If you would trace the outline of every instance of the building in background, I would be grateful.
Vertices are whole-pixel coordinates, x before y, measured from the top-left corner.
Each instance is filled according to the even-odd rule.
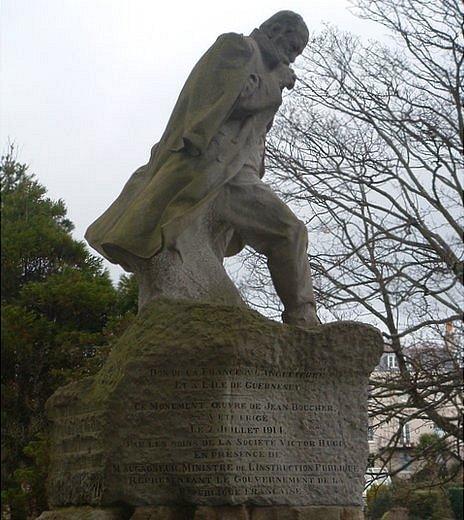
[[[430,439],[445,438],[444,433],[441,429],[418,410],[409,406],[409,394],[403,391],[398,356],[387,347],[371,378],[373,382],[369,406],[370,420],[367,434],[369,446],[371,466],[387,470],[389,474],[396,475],[400,478],[409,478],[424,467],[424,459],[418,456],[418,447],[424,443],[424,434]],[[446,392],[447,375],[463,368],[462,344],[456,340],[453,324],[447,323],[443,342],[422,343],[408,349],[405,358],[411,379],[418,384],[427,384],[427,374],[433,375],[433,379],[437,381],[437,373],[443,373],[444,377],[443,392]],[[459,417],[459,406],[451,405],[444,399],[444,403],[440,410],[441,415],[451,418]],[[462,455],[463,446],[461,440],[452,440],[456,444],[452,451]],[[439,404],[443,394],[438,391],[432,397]],[[452,463],[452,459],[439,461],[443,464]],[[445,442],[451,442],[448,438]]]

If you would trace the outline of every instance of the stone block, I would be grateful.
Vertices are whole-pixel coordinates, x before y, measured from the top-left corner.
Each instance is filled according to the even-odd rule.
[[[250,310],[236,307],[159,300],[146,308],[116,344],[102,370],[97,375],[59,389],[49,400],[47,408],[52,427],[51,465],[48,487],[50,503],[54,506],[127,504],[131,506],[176,505],[221,506],[230,505],[265,506],[361,506],[367,456],[367,402],[368,376],[378,361],[383,347],[380,332],[373,327],[353,322],[336,322],[308,329],[276,323]]]
[[[307,506],[296,507],[276,506],[271,507],[262,507],[254,508],[250,520],[364,520],[364,516],[360,507],[337,507],[323,506],[319,507]]]
[[[193,520],[251,520],[247,509],[245,506],[218,506],[214,507],[208,506],[200,506],[196,509]]]
[[[97,508],[86,506],[82,507],[74,507],[64,508],[43,512],[36,520],[126,520],[130,517],[130,513],[122,509],[116,508]]]
[[[139,507],[135,510],[131,520],[189,520],[193,518],[195,507],[156,506],[147,506],[143,507]]]

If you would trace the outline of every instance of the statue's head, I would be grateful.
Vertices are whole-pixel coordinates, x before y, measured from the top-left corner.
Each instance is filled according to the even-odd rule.
[[[309,36],[309,31],[302,17],[292,11],[284,10],[276,13],[262,24],[259,29],[267,35],[273,42],[282,55],[282,60],[288,64],[294,62],[297,56],[301,54],[308,42]]]

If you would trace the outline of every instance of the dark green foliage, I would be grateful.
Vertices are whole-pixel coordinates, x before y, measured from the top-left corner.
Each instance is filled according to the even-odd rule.
[[[24,450],[30,441],[41,431],[45,429],[43,410],[43,405],[50,389],[55,389],[61,379],[52,376],[48,368],[57,361],[52,359],[53,325],[45,319],[37,316],[17,305],[2,305],[2,340],[2,503],[12,509],[13,518],[26,518],[26,509],[29,513],[39,498],[23,491],[24,479],[18,479],[18,472],[29,471],[32,463]],[[46,472],[46,467],[41,466],[37,471],[41,474]]]
[[[44,435],[38,435],[37,440],[31,441],[23,450],[26,457],[26,465],[14,471],[13,476],[11,480],[13,484],[9,488],[2,491],[2,504],[7,504],[9,509],[13,514],[13,518],[24,518],[38,516],[40,512],[47,508],[46,489],[45,487],[46,483],[48,464],[48,438]]]
[[[116,293],[107,274],[103,273],[96,276],[92,273],[67,267],[60,272],[51,275],[42,282],[31,282],[22,288],[18,299],[25,308],[45,317],[53,323],[58,323],[63,330],[77,330],[92,333],[101,331],[107,320],[109,314],[113,314],[116,303]]]
[[[118,287],[118,291],[119,297],[118,296],[119,312],[122,314],[129,312],[136,313],[138,306],[138,287],[136,279],[134,275],[122,275],[119,281]]]
[[[447,481],[449,470],[449,442],[435,433],[429,434],[422,434],[415,449],[415,459],[422,461],[421,468],[413,475],[413,480],[418,483],[427,482]]]
[[[407,505],[409,512],[409,520],[443,520],[447,518],[453,518],[449,510],[449,504],[445,495],[441,489],[431,489],[429,490],[415,490],[410,496]]]
[[[63,200],[54,201],[46,197],[46,189],[35,180],[33,175],[27,174],[27,165],[18,163],[14,158],[14,150],[10,149],[9,153],[1,159],[0,168],[1,191],[2,235],[1,269],[2,275],[2,301],[10,301],[16,297],[23,286],[31,281],[41,281],[52,274],[60,272],[66,267],[70,267],[89,271],[94,274],[102,274],[101,261],[89,254],[83,243],[72,239],[73,224],[66,218],[66,209]]]
[[[372,486],[367,493],[367,515],[370,520],[380,520],[384,514],[392,508],[394,503],[394,494],[392,486],[383,485],[381,486]]]
[[[22,519],[41,511],[45,506],[45,493],[43,487],[47,470],[44,403],[57,387],[77,378],[93,373],[100,368],[110,349],[109,340],[129,323],[134,310],[136,287],[131,279],[122,281],[119,290],[115,289],[100,260],[89,253],[83,242],[75,240],[71,234],[73,226],[66,216],[66,208],[63,200],[54,201],[46,196],[46,189],[28,172],[26,165],[16,162],[12,146],[0,163],[1,190],[2,236],[1,269],[2,273],[2,352],[2,489],[3,505],[11,509],[13,519]]]
[[[420,484],[414,479],[412,480],[396,480],[392,486],[382,486],[369,490],[367,496],[367,518],[370,520],[376,520],[385,518],[396,518],[392,511],[389,516],[385,514],[397,507],[408,509],[408,520],[445,520],[454,518],[448,497],[451,494],[438,486],[433,487],[424,482]],[[459,497],[456,493],[456,506],[459,507]],[[456,516],[457,520],[461,517]],[[417,487],[421,484],[421,488]]]
[[[447,491],[448,495],[451,505],[451,507],[455,516],[456,520],[463,520],[464,516],[464,511],[463,496],[464,488],[461,486],[450,486]]]

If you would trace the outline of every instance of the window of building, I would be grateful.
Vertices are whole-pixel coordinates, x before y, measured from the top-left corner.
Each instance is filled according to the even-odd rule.
[[[392,353],[388,353],[387,356],[387,367],[390,369],[394,368],[398,368],[397,359],[396,354]]]
[[[402,425],[402,433],[401,431],[402,437],[402,444],[408,447],[411,443],[411,437],[410,426],[407,422]]]

